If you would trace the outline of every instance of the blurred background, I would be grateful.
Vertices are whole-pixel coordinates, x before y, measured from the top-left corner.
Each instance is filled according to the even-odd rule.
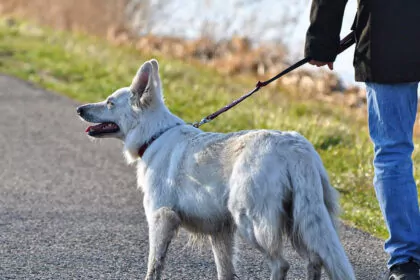
[[[234,74],[249,73],[264,77],[275,74],[294,62],[302,58],[305,35],[309,22],[310,0],[203,0],[199,1],[177,0],[77,0],[71,1],[49,0],[2,0],[0,4],[0,12],[4,14],[16,14],[59,29],[84,32],[105,37],[115,44],[132,44],[141,52],[157,52],[183,59],[194,59],[211,66],[224,74]],[[358,107],[364,104],[364,92],[354,81],[354,73],[352,63],[354,46],[338,57],[333,73],[307,66],[281,80],[282,85],[324,100],[332,101],[331,93],[346,93],[346,103],[352,107]],[[356,0],[350,0],[347,5],[342,30],[342,38],[349,32],[356,10]]]

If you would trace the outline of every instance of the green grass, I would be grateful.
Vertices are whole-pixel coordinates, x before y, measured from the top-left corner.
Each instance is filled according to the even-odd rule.
[[[0,23],[0,71],[36,83],[43,87],[63,94],[82,102],[88,102],[101,100],[118,88],[129,84],[138,67],[146,60],[155,57],[159,59],[166,101],[171,110],[189,122],[197,121],[253,88],[256,79],[252,77],[243,77],[233,78],[220,75],[215,71],[196,64],[142,53],[130,47],[115,47],[100,39],[78,34],[59,32],[27,23],[17,22],[12,25],[3,19]],[[355,113],[345,108],[319,102],[300,100],[278,87],[271,86],[261,90],[257,94],[212,122],[203,126],[204,130],[225,132],[243,129],[264,128],[298,131],[312,142],[320,154],[330,175],[333,185],[341,192],[341,203],[343,210],[341,217],[347,224],[353,225],[383,239],[387,235],[371,184],[373,173],[371,164],[372,158],[372,149],[364,119],[355,117]]]

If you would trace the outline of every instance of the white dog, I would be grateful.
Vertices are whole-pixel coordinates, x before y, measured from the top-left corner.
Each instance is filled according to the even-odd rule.
[[[130,87],[119,89],[102,102],[84,105],[76,110],[85,121],[99,124],[89,127],[86,131],[91,137],[114,137],[124,141],[124,153],[129,163],[137,161],[138,185],[144,193],[144,206],[148,224],[150,249],[146,279],[160,279],[168,247],[178,228],[183,227],[192,233],[209,236],[217,267],[218,279],[232,280],[234,276],[233,253],[234,233],[237,229],[242,237],[264,254],[270,266],[272,280],[285,279],[290,264],[283,258],[283,238],[289,236],[298,253],[307,260],[307,279],[315,280],[321,278],[321,268],[324,267],[331,280],[355,280],[354,273],[336,232],[335,223],[338,208],[336,192],[331,186],[326,172],[319,156],[311,144],[299,133],[264,130],[244,131],[226,134],[204,132],[188,124],[170,112],[164,104],[157,60],[151,60],[143,64],[135,76]]]

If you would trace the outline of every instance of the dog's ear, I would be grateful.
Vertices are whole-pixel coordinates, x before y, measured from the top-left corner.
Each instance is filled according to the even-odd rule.
[[[148,61],[141,66],[134,77],[130,86],[130,89],[132,93],[131,102],[133,106],[140,107],[150,104],[153,100],[153,95],[157,85],[155,83],[153,78],[154,74],[154,68],[153,66],[154,62]]]
[[[159,65],[157,60],[155,59],[151,59],[150,62],[151,63],[153,67],[154,73],[159,73]]]
[[[130,86],[130,89],[133,95],[132,96],[131,101],[132,105],[139,107],[141,106],[141,100],[144,95],[149,91],[150,91],[151,80],[153,68],[152,64],[149,62],[145,62],[139,69],[134,77]]]
[[[159,73],[159,65],[157,60],[155,59],[151,59],[150,62],[152,64],[153,72],[153,79],[155,83],[156,89],[156,93],[160,95],[160,98],[162,98],[162,92],[161,81]]]

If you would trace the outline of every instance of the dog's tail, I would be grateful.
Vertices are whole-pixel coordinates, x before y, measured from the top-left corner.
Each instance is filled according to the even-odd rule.
[[[317,153],[313,151],[316,156],[309,160],[301,160],[293,167],[297,169],[298,176],[291,176],[293,188],[293,236],[297,234],[307,250],[319,256],[327,273],[332,280],[354,280],[355,278],[352,267],[340,242],[336,229],[336,218],[339,208],[337,200],[338,196],[337,192],[330,185],[327,173]]]

